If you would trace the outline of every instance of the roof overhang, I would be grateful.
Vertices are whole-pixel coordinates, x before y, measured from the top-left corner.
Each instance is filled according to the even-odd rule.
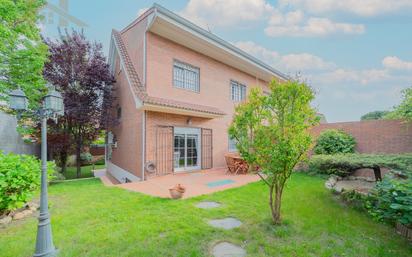
[[[179,16],[159,5],[155,4],[151,13],[148,18],[149,20],[147,30],[193,50],[201,53],[230,66],[236,68],[257,78],[269,81],[274,78],[287,81],[288,77],[275,69],[220,38],[185,19]]]
[[[182,115],[196,117],[205,118],[209,119],[218,118],[224,116],[221,114],[217,114],[198,111],[190,110],[188,110],[180,108],[165,106],[147,103],[146,104],[145,102],[141,108],[142,110],[167,113]]]

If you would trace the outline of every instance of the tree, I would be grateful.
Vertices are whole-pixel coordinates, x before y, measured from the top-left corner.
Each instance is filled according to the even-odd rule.
[[[401,103],[397,106],[395,106],[393,111],[387,114],[384,118],[387,119],[403,119],[407,121],[412,121],[412,87],[410,87],[403,90],[402,91],[402,99]]]
[[[44,80],[42,74],[44,64],[47,59],[47,47],[43,42],[40,35],[40,31],[36,24],[40,20],[39,10],[46,2],[42,0],[0,0],[0,15],[1,19],[0,26],[0,100],[4,100],[10,90],[19,87],[24,91],[29,100],[29,107],[32,108],[38,105],[42,97],[46,91]]]
[[[65,138],[69,135],[71,144],[75,150],[77,169],[77,177],[80,177],[80,157],[83,147],[87,145],[97,137],[100,129],[103,129],[110,124],[109,110],[113,101],[112,86],[114,79],[109,70],[109,67],[102,52],[102,45],[97,43],[91,43],[85,38],[84,34],[74,31],[71,33],[66,32],[60,35],[60,39],[56,41],[46,40],[50,54],[50,62],[46,63],[44,73],[45,78],[53,84],[58,86],[62,92],[65,108],[65,114],[58,121],[53,131]],[[61,157],[67,156],[69,149],[64,147],[60,152]],[[66,162],[61,160],[63,164]]]
[[[389,111],[371,111],[373,112],[369,112],[361,116],[360,120],[379,120],[385,118],[383,117],[389,113]]]
[[[263,95],[260,89],[252,89],[247,102],[239,104],[236,108],[234,117],[228,134],[237,141],[237,147],[242,157],[251,165],[258,166],[262,174],[258,173],[269,188],[269,203],[274,224],[281,224],[281,200],[284,187],[294,168],[304,157],[311,144],[312,140],[308,130],[319,121],[315,110],[309,105],[314,98],[313,90],[305,84],[295,81],[288,81],[282,84],[274,80],[269,85],[271,91],[269,95]]]

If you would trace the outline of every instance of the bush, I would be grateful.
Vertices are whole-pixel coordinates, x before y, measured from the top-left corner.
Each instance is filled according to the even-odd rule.
[[[314,148],[314,154],[327,154],[348,153],[354,153],[356,142],[353,136],[349,134],[338,130],[330,129],[322,132],[317,139],[316,144]]]
[[[82,165],[86,164],[90,164],[92,160],[93,157],[92,156],[89,152],[84,152],[80,154],[80,157]]]
[[[394,154],[384,155],[362,154],[337,154],[335,155],[312,155],[308,163],[308,169],[310,172],[329,175],[334,174],[340,176],[344,176],[348,175],[354,171],[361,168],[386,167],[386,168],[406,171],[404,172],[412,171],[412,154]]]
[[[412,223],[412,177],[410,172],[402,172],[400,175],[395,173],[386,175],[382,181],[378,183],[374,189],[372,190],[366,203],[366,207],[371,215],[376,219],[382,221],[387,221],[391,223],[395,223],[398,222],[407,226],[411,227]]]
[[[25,155],[5,154],[0,151],[0,214],[6,212],[22,207],[26,202],[30,200],[35,190],[39,188],[40,183],[41,165],[40,161],[33,156]],[[50,162],[48,165],[48,173],[53,174],[55,166],[54,162]]]

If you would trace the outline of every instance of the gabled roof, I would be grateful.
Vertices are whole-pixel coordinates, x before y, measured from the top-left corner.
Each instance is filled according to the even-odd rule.
[[[254,76],[258,75],[259,78],[269,81],[274,77],[283,80],[291,79],[286,75],[247,53],[210,32],[198,26],[186,19],[176,14],[160,5],[155,3],[144,15],[151,13],[149,16],[149,22],[147,30],[199,52],[209,56],[217,60],[239,69]],[[123,31],[134,25],[139,19],[138,17],[135,22],[126,27]]]
[[[178,109],[183,110],[185,114],[211,118],[224,115],[226,114],[222,111],[213,107],[194,104],[168,99],[157,97],[153,97],[148,95],[145,88],[142,84],[131,60],[128,53],[123,41],[121,35],[118,31],[114,30],[112,32],[112,38],[114,42],[114,47],[116,48],[126,73],[127,78],[136,102],[139,102],[138,107],[148,110],[170,111],[173,109]]]

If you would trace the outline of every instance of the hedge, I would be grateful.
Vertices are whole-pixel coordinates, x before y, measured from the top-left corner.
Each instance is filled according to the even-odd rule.
[[[334,155],[313,155],[308,162],[308,171],[321,174],[334,174],[340,176],[346,176],[358,169],[363,168],[369,168],[374,169],[383,167],[395,170],[401,170],[405,172],[412,172],[412,154],[390,154],[386,155],[360,154],[338,154]]]

